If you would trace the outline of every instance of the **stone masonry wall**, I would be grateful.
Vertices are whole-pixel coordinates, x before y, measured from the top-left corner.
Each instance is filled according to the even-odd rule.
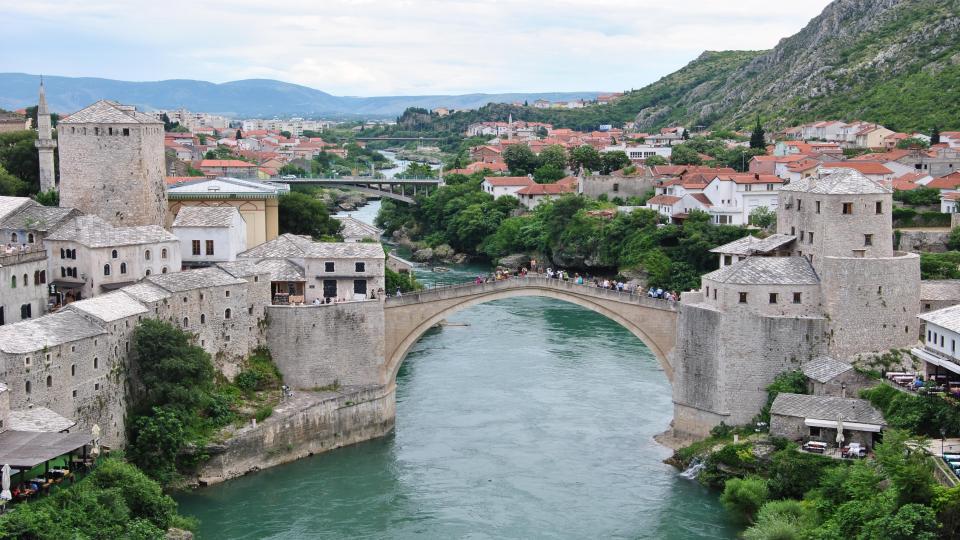
[[[309,389],[333,384],[366,386],[386,383],[384,374],[384,311],[381,301],[367,301],[315,306],[271,306],[267,308],[267,343],[286,383],[294,388]]]

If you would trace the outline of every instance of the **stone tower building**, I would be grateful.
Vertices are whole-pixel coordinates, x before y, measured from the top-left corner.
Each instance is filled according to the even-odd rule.
[[[839,168],[786,184],[779,192],[777,233],[764,239],[747,237],[712,250],[720,256],[720,269],[703,276],[701,290],[683,294],[678,321],[674,387],[675,431],[703,436],[721,422],[734,426],[749,423],[767,400],[766,388],[780,372],[799,369],[819,356],[856,364],[858,355],[909,347],[917,342],[920,280],[919,256],[892,250],[892,190],[851,169]]]
[[[136,111],[134,107],[122,105],[111,101],[101,100],[65,118],[57,125],[60,150],[60,205],[77,208],[85,213],[99,216],[114,226],[165,225],[167,206],[165,195],[164,168],[163,123],[151,116]]]
[[[39,154],[39,171],[40,191],[45,192],[57,189],[57,185],[54,164],[54,150],[57,146],[57,141],[52,138],[52,132],[50,116],[45,96],[45,88],[41,78],[37,116],[38,139],[34,142]]]

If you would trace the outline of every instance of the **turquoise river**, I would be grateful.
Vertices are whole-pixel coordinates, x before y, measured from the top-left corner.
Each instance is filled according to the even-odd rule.
[[[612,321],[577,306],[549,299],[517,298],[472,307],[452,317],[444,327],[429,331],[409,354],[398,376],[396,429],[392,435],[177,496],[182,512],[200,519],[199,539],[402,538],[520,538],[645,538],[668,539],[733,538],[737,531],[713,494],[661,462],[671,453],[652,439],[669,426],[672,410],[669,383],[654,357],[638,339]],[[445,273],[418,272],[422,282],[463,281],[475,276],[477,269],[461,267]]]

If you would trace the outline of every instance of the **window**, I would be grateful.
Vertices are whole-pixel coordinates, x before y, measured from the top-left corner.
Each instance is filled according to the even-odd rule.
[[[337,296],[337,280],[323,280],[323,298],[332,298]]]
[[[820,214],[821,210],[821,201],[815,201],[815,213]]]
[[[65,251],[62,247],[60,250],[60,255],[61,259],[65,259],[66,257]]]
[[[22,285],[24,286],[28,286],[29,284],[29,278],[28,274],[24,273],[22,277],[23,278]]]
[[[46,281],[45,270],[41,270],[40,273],[40,283],[42,284],[46,284]]]
[[[28,303],[21,305],[21,320],[31,319],[32,315],[32,304]]]
[[[613,186],[613,190],[611,190],[615,193],[618,193],[619,191],[619,183],[614,183]]]
[[[358,274],[359,273],[365,272],[365,263],[363,262],[358,262],[356,263],[355,264],[355,270]]]
[[[29,233],[28,236],[28,243],[34,243],[34,235],[33,233]]]
[[[732,263],[732,256],[730,255],[725,255],[724,258],[724,265],[727,266],[731,265]]]
[[[161,270],[161,273],[164,274],[168,273],[168,269],[165,265]]]
[[[206,321],[205,314],[201,314],[200,317],[200,324],[205,324]]]
[[[772,304],[777,304],[778,302],[778,293],[769,293],[769,303]]]
[[[144,259],[148,261],[151,259],[151,253],[149,249],[146,249],[144,253]]]
[[[706,296],[709,300],[710,294],[710,288],[708,285],[706,288]]]
[[[125,262],[120,264],[120,273],[122,274],[126,274],[127,272],[127,266]]]
[[[801,244],[804,240],[805,235],[805,231],[801,230],[799,234],[799,241]]]
[[[747,303],[747,292],[739,292],[739,303],[743,304]]]
[[[795,236],[795,227],[791,226],[791,230],[790,234],[791,236]]]
[[[713,299],[716,300],[717,298],[717,291],[716,287],[713,291]]]
[[[72,393],[72,397],[75,398],[77,397],[77,390],[73,390]]]
[[[232,313],[230,308],[227,308],[224,312],[224,318],[226,319],[230,319]]]
[[[182,323],[183,328],[187,328],[189,325],[189,319],[186,317],[184,317]]]
[[[149,277],[151,274],[151,270],[149,269],[148,268],[145,272],[145,277]]]
[[[206,255],[214,255],[214,241],[212,240],[206,240]]]
[[[115,259],[118,258],[118,251],[116,250],[112,250],[111,254],[111,258]]]
[[[325,262],[324,265],[324,271],[327,272],[334,272],[335,270],[335,266],[334,262]]]
[[[882,201],[877,201],[875,204],[875,213],[878,214],[882,214],[883,212],[882,208],[883,204]]]
[[[853,203],[849,202],[844,202],[846,203],[842,203],[842,214],[848,215],[853,213]]]
[[[17,277],[18,276],[15,275],[11,276],[11,288],[17,288]]]
[[[111,272],[110,266],[109,264],[105,264],[103,268],[103,275],[106,276],[110,276]]]
[[[814,232],[808,232],[808,243],[813,243]]]
[[[11,242],[15,244],[18,243],[18,237],[17,233],[12,233],[11,236]]]
[[[77,365],[73,364],[71,366],[71,376],[76,376],[76,366]]]
[[[801,199],[797,199],[797,210],[798,212],[801,211],[802,205],[802,201]]]
[[[230,292],[229,290],[225,290],[225,297],[228,298],[230,297]]]
[[[822,428],[810,426],[809,431],[810,437],[819,438],[821,437],[821,429]]]
[[[927,341],[931,341],[932,339],[932,332],[929,330],[927,330]]]
[[[864,245],[867,246],[872,246],[872,234],[864,234]]]
[[[34,284],[35,286],[40,284],[40,274],[39,270],[35,270],[34,275]]]
[[[123,128],[122,131],[123,136],[128,136],[130,135],[130,131],[129,128]]]
[[[52,386],[52,376],[48,375],[46,378],[46,386],[47,388],[51,388]]]
[[[800,304],[801,302],[801,292],[794,292],[793,295],[793,303],[796,304]]]
[[[161,259],[167,259],[168,255],[166,247],[161,250]]]
[[[365,296],[367,292],[367,281],[360,279],[358,280],[354,280],[354,294],[363,295]]]
[[[31,392],[31,383],[30,381],[26,381],[25,384],[25,392],[26,394],[30,394]]]
[[[201,255],[201,247],[200,240],[192,240],[192,254],[197,256]]]

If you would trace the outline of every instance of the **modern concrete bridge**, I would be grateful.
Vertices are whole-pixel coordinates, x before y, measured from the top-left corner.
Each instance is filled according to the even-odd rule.
[[[366,177],[362,176],[342,176],[338,177],[313,177],[290,179],[278,179],[277,182],[292,185],[313,185],[325,187],[352,189],[366,194],[388,198],[416,205],[414,197],[420,193],[426,193],[431,189],[443,185],[442,179],[432,178],[413,178],[407,179]]]
[[[508,298],[526,296],[540,296],[562,300],[590,309],[620,324],[644,342],[657,358],[669,380],[673,382],[673,368],[670,357],[676,341],[677,311],[675,302],[653,298],[543,277],[527,277],[480,284],[468,284],[431,289],[386,299],[384,309],[385,345],[384,351],[385,373],[388,381],[394,381],[405,356],[416,341],[430,328],[458,311],[482,303]]]

